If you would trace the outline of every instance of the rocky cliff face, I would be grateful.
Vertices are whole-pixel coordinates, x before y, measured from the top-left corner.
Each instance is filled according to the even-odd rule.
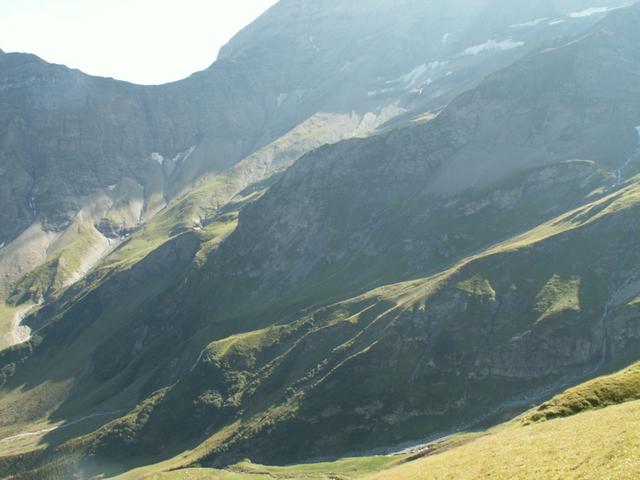
[[[525,228],[517,219],[542,220],[534,216],[496,219],[491,238],[483,236],[491,214],[484,214],[484,223],[473,224],[480,211],[522,202],[533,188],[522,184],[507,192],[495,190],[506,179],[540,167],[555,167],[538,171],[538,182],[554,182],[573,172],[582,170],[586,188],[596,188],[593,182],[594,166],[609,172],[609,180],[600,179],[608,190],[637,171],[640,82],[639,60],[631,26],[638,13],[625,11],[593,29],[578,41],[564,41],[531,54],[513,66],[490,76],[477,88],[460,96],[432,122],[365,140],[355,140],[319,150],[299,160],[259,202],[243,211],[237,230],[212,261],[210,277],[216,291],[238,291],[242,285],[252,285],[238,297],[244,302],[264,288],[271,296],[338,278],[333,284],[343,292],[351,283],[366,282],[370,276],[380,282],[391,282],[426,273],[461,254],[456,245],[471,252],[495,239],[505,238]],[[570,205],[577,193],[563,186],[555,205]],[[561,174],[559,164],[577,159],[595,162],[566,164]],[[552,213],[552,202],[546,209],[539,205],[530,211]],[[258,235],[265,241],[254,243]]]
[[[224,174],[227,184],[218,197],[223,204],[253,181],[259,181],[294,162],[301,154],[324,143],[365,135],[384,124],[429,119],[461,91],[474,87],[486,75],[518,59],[530,49],[553,38],[585,30],[609,8],[615,8],[622,3],[610,0],[607,7],[587,11],[588,2],[519,2],[493,1],[471,2],[460,0],[443,5],[426,2],[406,1],[392,9],[383,1],[373,3],[309,2],[296,0],[277,4],[223,48],[217,61],[209,68],[182,81],[163,86],[145,87],[90,76],[42,61],[31,55],[6,54],[0,63],[0,125],[4,134],[0,142],[0,199],[6,207],[0,215],[0,244],[9,247],[0,253],[0,296],[6,300],[16,281],[25,285],[24,276],[57,277],[57,285],[68,286],[83,276],[134,231],[205,176]],[[53,273],[51,268],[61,256],[72,257]],[[45,299],[61,288],[52,284],[40,289],[51,293]],[[233,169],[237,163],[257,153],[240,169]],[[317,124],[320,117],[324,131],[306,127]],[[276,156],[264,153],[275,148],[281,152]]]
[[[60,66],[49,65],[31,55],[5,54],[0,67],[3,116],[2,200],[4,205],[0,241],[7,243],[37,219],[54,228],[61,228],[91,194],[131,177],[145,190],[145,219],[202,173],[223,170],[294,128],[317,112],[377,114],[382,107],[398,102],[408,109],[422,94],[430,96],[432,107],[441,107],[446,101],[493,70],[521,55],[527,48],[561,34],[588,27],[589,15],[554,29],[516,26],[542,15],[571,18],[571,11],[585,7],[586,2],[515,4],[511,2],[453,2],[437,7],[427,2],[406,1],[390,13],[388,3],[344,5],[338,2],[281,2],[222,49],[219,59],[208,69],[178,83],[156,87],[141,87],[107,79],[93,78]],[[437,88],[428,88],[442,77],[458,77]]]

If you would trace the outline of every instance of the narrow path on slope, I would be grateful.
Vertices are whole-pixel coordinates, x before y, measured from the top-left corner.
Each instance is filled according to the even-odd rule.
[[[64,429],[94,418],[116,415],[127,411],[126,409],[114,410],[116,411],[100,412],[94,413],[69,422],[48,428],[32,432],[25,432],[1,439],[0,438],[0,443],[4,443],[34,436],[43,435],[58,430]]]

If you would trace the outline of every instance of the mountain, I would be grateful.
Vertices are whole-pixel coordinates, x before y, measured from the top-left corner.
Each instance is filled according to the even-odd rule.
[[[424,458],[366,478],[392,478],[399,479],[446,478],[450,474],[462,479],[477,478],[489,470],[497,478],[549,478],[562,477],[569,471],[586,478],[595,478],[610,475],[614,478],[635,478],[638,474],[638,464],[628,459],[637,457],[638,442],[627,428],[638,423],[638,364],[624,371],[581,385],[558,396],[548,403],[541,405],[519,418],[483,435],[473,435],[436,446],[416,456]],[[561,406],[562,418],[552,421],[540,421],[541,413]],[[512,462],[513,457],[527,459],[523,462]],[[361,470],[366,476],[366,467]]]
[[[399,122],[432,116],[458,94],[476,85],[484,76],[522,56],[529,49],[552,38],[585,30],[608,8],[591,10],[587,1],[539,2],[533,6],[525,2],[455,0],[444,5],[408,0],[391,10],[387,1],[345,4],[337,1],[314,2],[297,0],[281,2],[231,40],[211,67],[180,82],[154,87],[143,87],[108,79],[91,77],[59,65],[51,65],[32,55],[8,53],[0,61],[0,125],[3,136],[0,142],[0,200],[5,207],[0,216],[0,297],[12,297],[11,286],[30,273],[44,279],[32,295],[37,305],[76,282],[136,230],[205,176],[228,175],[236,164],[246,159],[244,168],[215,201],[222,204],[254,182],[285,168],[307,151],[347,138],[365,135],[396,117]],[[8,301],[4,323],[14,323],[15,305]],[[549,20],[531,25],[532,18]],[[611,9],[623,3],[609,0]]]
[[[12,478],[67,478],[112,475],[159,462],[153,472],[198,466],[229,467],[246,459],[271,465],[390,450],[503,418],[607,370],[637,361],[638,341],[637,219],[639,202],[640,116],[639,6],[593,8],[582,2],[539,2],[535,6],[500,2],[456,2],[435,8],[436,3],[407,1],[398,6],[379,0],[364,8],[361,3],[282,1],[231,41],[212,68],[180,83],[149,89],[87,76],[16,54],[12,58],[144,97],[149,124],[132,116],[130,124],[169,144],[150,147],[148,162],[103,163],[113,169],[138,169],[143,178],[176,152],[189,152],[189,130],[203,128],[201,141],[184,161],[184,176],[163,172],[163,206],[143,220],[94,222],[95,203],[83,204],[64,232],[37,227],[52,237],[86,225],[114,243],[97,256],[93,268],[73,269],[86,242],[63,240],[59,252],[5,286],[7,308],[17,311],[32,337],[0,352],[0,476]],[[275,106],[287,109],[292,84],[306,91],[288,111],[242,126],[240,105],[276,91]],[[137,173],[109,192],[122,197],[104,207],[130,213]],[[223,164],[217,163],[214,130],[220,142],[252,138]],[[210,91],[225,99],[190,107],[187,92]],[[444,56],[452,74],[436,78],[439,66],[421,66]],[[139,208],[150,209],[147,187],[138,189]],[[179,118],[179,131],[162,127],[163,118]],[[231,90],[253,80],[246,98]],[[363,462],[369,473],[391,464]],[[105,136],[122,148],[121,132]],[[66,270],[74,282],[59,281],[55,275]],[[453,15],[470,6],[469,19]],[[236,123],[231,134],[221,116]],[[241,69],[257,64],[255,77]],[[24,242],[14,241],[6,249],[24,248]],[[129,124],[112,118],[113,129]],[[227,67],[239,77],[229,81]]]
[[[634,458],[638,447],[632,428],[638,421],[638,364],[620,372],[585,383],[560,394],[551,401],[533,408],[517,418],[487,431],[459,434],[390,455],[383,455],[348,458],[336,461],[277,467],[260,465],[245,461],[221,469],[201,468],[180,469],[164,473],[170,466],[170,462],[130,471],[118,479],[147,478],[161,479],[214,478],[234,479],[301,478],[319,480],[329,477],[346,478],[386,479],[461,478],[475,479],[490,472],[496,479],[527,478],[549,478],[564,477],[569,471],[586,478],[597,478],[612,474],[617,478],[636,478],[638,471],[637,463],[628,460]],[[557,417],[550,415],[546,419],[541,412],[564,412]],[[514,463],[513,458],[522,459]]]

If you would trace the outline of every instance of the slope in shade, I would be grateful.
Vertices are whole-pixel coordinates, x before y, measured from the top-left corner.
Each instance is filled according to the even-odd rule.
[[[533,53],[459,97],[432,122],[315,150],[256,195],[214,215],[210,233],[182,231],[159,250],[115,273],[91,278],[31,320],[45,326],[31,344],[12,350],[7,358],[5,405],[18,404],[12,411],[26,426],[36,415],[56,410],[54,419],[73,418],[74,414],[127,409],[129,413],[90,434],[65,443],[76,432],[61,430],[45,439],[58,449],[3,460],[7,473],[24,461],[29,476],[43,465],[42,476],[58,462],[65,471],[115,472],[199,445],[188,461],[225,466],[246,457],[265,462],[283,462],[395,444],[464,425],[501,406],[511,408],[589,376],[611,360],[622,361],[636,350],[635,303],[637,183],[624,184],[616,172],[637,148],[638,79],[635,23],[638,9],[612,16],[577,41],[565,40]],[[155,281],[143,288],[140,283],[151,272]],[[530,82],[534,72],[547,81]],[[489,176],[478,165],[491,165]]]

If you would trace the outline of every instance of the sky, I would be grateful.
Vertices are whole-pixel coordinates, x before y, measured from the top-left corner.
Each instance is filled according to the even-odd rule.
[[[237,32],[274,4],[277,0],[0,0],[0,47],[6,52],[25,52],[34,53],[49,62],[67,65],[93,75],[105,76],[142,84],[158,84],[178,80],[207,67],[214,61],[220,48]]]

